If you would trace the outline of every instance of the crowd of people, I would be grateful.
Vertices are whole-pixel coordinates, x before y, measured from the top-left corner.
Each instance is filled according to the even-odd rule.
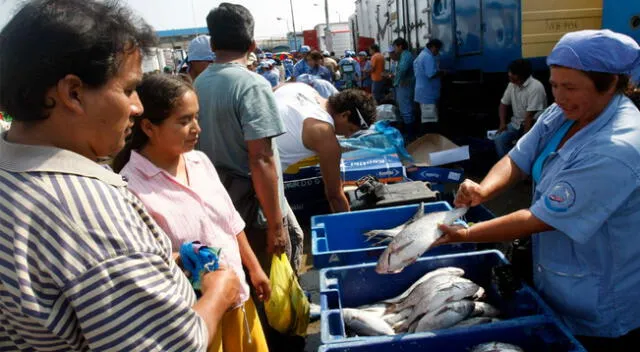
[[[399,125],[409,139],[415,138],[414,118],[425,124],[438,122],[441,76],[437,58],[444,43],[433,38],[415,59],[405,39],[397,38],[388,52],[393,65],[388,71],[378,44],[360,52],[347,51],[342,59],[303,46],[298,53],[277,56],[256,49],[253,15],[243,6],[222,2],[205,16],[210,36],[199,36],[190,43],[185,71],[142,74],[141,63],[146,51],[157,43],[153,28],[119,3],[90,0],[32,0],[25,3],[0,33],[0,108],[12,116],[11,126],[0,123],[0,350],[95,351],[280,351],[300,349],[305,341],[273,330],[265,317],[264,304],[271,296],[269,276],[272,255],[286,253],[295,271],[301,268],[304,234],[284,195],[283,173],[301,161],[317,157],[332,212],[350,211],[340,175],[341,147],[337,136],[350,137],[375,123],[378,105],[384,101],[389,81],[399,112]],[[534,234],[535,286],[577,335],[594,349],[637,341],[640,325],[635,295],[640,288],[638,257],[640,245],[633,235],[639,229],[640,193],[640,112],[624,94],[630,92],[626,72],[640,64],[640,47],[629,38],[606,30],[564,36],[549,57],[555,104],[548,108],[543,86],[531,74],[531,64],[520,59],[509,65],[509,84],[499,104],[500,131],[495,145],[503,157],[481,184],[465,180],[454,203],[468,207],[487,201],[530,174],[536,190],[532,207],[467,229],[441,227],[445,235],[438,243],[505,241]],[[202,274],[197,292],[184,269],[177,249],[190,242],[221,248],[221,268]],[[584,297],[573,297],[578,288]]]

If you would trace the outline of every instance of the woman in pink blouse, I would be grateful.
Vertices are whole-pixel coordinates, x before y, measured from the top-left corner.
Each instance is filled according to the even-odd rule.
[[[154,73],[145,77],[137,90],[145,112],[136,119],[129,142],[114,161],[114,169],[127,179],[129,189],[141,199],[156,222],[169,235],[175,253],[183,242],[198,241],[208,246],[221,248],[221,262],[235,272],[242,282],[241,305],[224,316],[220,329],[209,351],[268,351],[265,338],[245,277],[243,266],[247,269],[252,284],[261,300],[268,300],[271,292],[269,280],[260,265],[246,238],[244,231],[245,224],[235,209],[212,164],[205,154],[194,150],[200,130],[197,118],[199,109],[197,96],[188,78]]]

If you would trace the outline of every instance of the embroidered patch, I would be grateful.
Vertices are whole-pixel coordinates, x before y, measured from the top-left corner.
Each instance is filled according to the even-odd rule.
[[[570,207],[574,205],[576,196],[575,191],[571,185],[567,182],[562,181],[558,183],[553,187],[545,198],[545,204],[548,209],[557,212],[566,212]]]

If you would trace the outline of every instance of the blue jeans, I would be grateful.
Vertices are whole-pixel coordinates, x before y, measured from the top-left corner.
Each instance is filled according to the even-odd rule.
[[[497,154],[500,159],[509,153],[508,152],[513,148],[513,143],[519,139],[522,134],[521,129],[516,129],[510,124],[508,124],[507,130],[504,131],[497,135],[494,139]]]
[[[372,94],[377,103],[380,104],[380,103],[384,97],[383,93],[384,87],[384,81],[380,80],[382,81],[373,81],[372,84]]]
[[[413,86],[396,86],[395,89],[395,96],[401,118],[405,125],[412,124],[414,120],[413,111],[413,106],[414,102],[413,95],[414,91]]]

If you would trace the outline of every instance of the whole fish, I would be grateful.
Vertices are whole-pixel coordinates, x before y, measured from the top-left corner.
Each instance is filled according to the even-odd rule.
[[[416,288],[405,300],[400,302],[394,306],[390,307],[389,310],[400,311],[412,307],[421,301],[427,295],[443,285],[450,283],[474,283],[471,281],[462,277],[446,275],[438,275],[426,281]]]
[[[476,346],[469,352],[524,352],[524,350],[517,346],[510,344],[499,342],[491,342],[489,343],[484,343]]]
[[[415,328],[415,332],[419,332],[436,330],[448,328],[466,319],[474,310],[474,302],[469,300],[462,300],[460,301],[452,302],[446,304],[438,310],[425,315],[422,317]]]
[[[500,321],[500,319],[489,317],[485,317],[481,316],[479,317],[472,317],[461,321],[452,327],[453,328],[462,327],[466,327],[484,324],[492,323]]]
[[[415,305],[412,312],[403,325],[394,327],[396,331],[401,330],[405,330],[413,323],[424,315],[437,310],[445,304],[449,302],[459,301],[466,298],[471,297],[478,291],[479,286],[472,282],[460,282],[456,283],[446,283],[441,285],[424,297],[422,299],[419,303]]]
[[[391,326],[382,319],[371,313],[357,309],[343,308],[342,312],[345,325],[352,331],[357,334],[363,336],[394,335],[395,334]]]
[[[475,301],[474,304],[474,309],[471,315],[474,317],[487,317],[491,318],[499,316],[500,314],[499,310],[490,304],[485,302],[481,302]]]
[[[396,235],[380,257],[375,271],[380,274],[398,273],[405,267],[416,261],[442,234],[438,227],[440,224],[450,225],[467,212],[468,208],[458,208],[450,211],[431,213],[420,215],[418,212],[403,229]]]
[[[415,282],[406,290],[401,294],[393,298],[387,299],[382,302],[387,303],[397,303],[407,298],[416,287],[426,281],[436,276],[442,275],[446,275],[457,276],[462,277],[465,273],[463,269],[455,267],[443,267],[431,271],[427,273]]]
[[[393,228],[389,229],[377,229],[368,231],[363,234],[368,238],[364,241],[371,241],[375,239],[380,240],[377,244],[388,241],[390,241],[396,236],[409,224],[424,215],[424,203],[420,203],[418,210],[414,214],[408,221]]]

